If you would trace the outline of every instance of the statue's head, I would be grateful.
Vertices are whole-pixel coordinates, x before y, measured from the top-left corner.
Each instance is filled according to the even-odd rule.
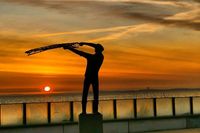
[[[104,51],[104,47],[100,44],[97,44],[95,47],[95,52],[98,53],[102,53]]]

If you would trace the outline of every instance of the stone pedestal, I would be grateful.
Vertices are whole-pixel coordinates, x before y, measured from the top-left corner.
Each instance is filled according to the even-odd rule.
[[[79,129],[80,133],[103,133],[103,127],[102,116],[99,112],[99,114],[80,114],[79,117]]]

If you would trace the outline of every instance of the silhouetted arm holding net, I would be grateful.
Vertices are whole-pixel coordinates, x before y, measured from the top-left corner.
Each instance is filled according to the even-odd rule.
[[[67,49],[77,54],[86,58],[90,57],[92,54],[87,53],[76,49],[73,47],[71,47],[67,46],[62,48]]]
[[[94,43],[83,42],[79,42],[80,47],[81,46],[85,45],[95,48],[99,45],[101,44],[98,44],[98,45]]]
[[[104,52],[104,47],[100,44],[91,43],[85,42],[79,42],[80,47],[81,46],[86,45],[94,48],[95,50],[95,52],[99,53],[100,51],[100,54],[103,50]]]

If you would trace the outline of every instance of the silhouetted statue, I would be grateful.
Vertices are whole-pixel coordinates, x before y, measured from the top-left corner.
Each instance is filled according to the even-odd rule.
[[[68,49],[73,52],[87,59],[87,65],[85,75],[83,90],[82,99],[82,113],[85,114],[86,112],[87,98],[90,85],[92,85],[93,89],[93,94],[94,98],[93,105],[93,113],[98,113],[98,109],[99,91],[99,84],[98,73],[101,66],[103,62],[104,58],[103,54],[102,53],[104,49],[104,47],[103,46],[99,44],[95,44],[91,43],[79,42],[81,43],[77,43],[81,46],[85,45],[93,47],[95,50],[95,54],[92,54],[81,51],[76,49],[76,47],[70,46],[63,47],[64,49]]]

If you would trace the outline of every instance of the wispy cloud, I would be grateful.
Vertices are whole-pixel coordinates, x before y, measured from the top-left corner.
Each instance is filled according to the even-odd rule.
[[[147,21],[153,23],[155,23],[168,26],[183,28],[189,28],[194,30],[198,30],[199,32],[200,28],[200,24],[197,20],[197,23],[196,21],[192,21],[184,19],[181,20],[177,19],[170,19],[166,17],[167,18],[163,17],[163,18],[161,17],[153,16],[145,14],[139,13],[126,13],[125,15],[130,18],[135,19],[133,18],[142,20]]]
[[[131,26],[133,25],[129,26],[119,26],[115,27],[103,28],[96,29],[82,30],[78,31],[64,32],[53,33],[43,34],[33,35],[33,37],[49,37],[54,36],[65,35],[69,35],[84,34],[98,33],[105,32],[112,32],[116,31],[125,30],[125,29],[133,27],[135,25]]]
[[[88,34],[105,33],[110,33],[110,34],[103,37],[101,37],[93,39],[89,39],[88,41],[105,41],[110,40],[119,39],[124,36],[130,33],[135,34],[145,32],[154,32],[160,29],[161,29],[162,26],[156,24],[151,23],[147,24],[142,24],[134,25],[124,26],[120,26],[108,28],[93,29],[89,30],[85,30],[70,32],[61,32],[57,33],[43,34],[35,35],[32,37],[49,37],[63,35],[69,35],[84,34]]]
[[[133,34],[144,33],[150,33],[155,32],[160,29],[162,28],[162,26],[154,24],[148,23],[150,24],[145,24],[133,25],[133,26],[122,31],[116,33],[112,33],[109,35],[102,37],[94,39],[88,40],[91,41],[97,42],[99,41],[103,41],[114,40],[119,39],[125,36],[126,35],[131,33],[133,36]]]
[[[200,16],[199,12],[200,8],[200,3],[197,1],[183,0],[185,1],[179,1],[165,0],[167,1],[159,0],[116,0],[109,1],[107,0],[85,1],[70,1],[66,0],[62,1],[42,0],[34,0],[36,1],[30,0],[31,1],[23,0],[6,0],[3,2],[10,2],[22,4],[26,4],[36,6],[43,7],[49,9],[53,9],[59,11],[66,14],[72,14],[76,16],[80,16],[88,14],[92,16],[98,16],[100,22],[101,22],[100,18],[105,15],[106,16],[113,16],[115,20],[122,18],[126,18],[132,20],[138,19],[143,21],[160,24],[164,25],[173,26],[184,28],[189,28],[195,30],[199,30],[200,24],[199,20]],[[94,32],[92,31],[85,31],[88,32]],[[108,20],[111,21],[113,20]]]
[[[181,12],[165,18],[167,20],[178,20],[182,21],[180,20],[185,21],[183,20],[187,21],[185,20],[190,21],[196,23],[200,23],[200,4],[198,3],[188,3],[187,7],[189,10]]]

